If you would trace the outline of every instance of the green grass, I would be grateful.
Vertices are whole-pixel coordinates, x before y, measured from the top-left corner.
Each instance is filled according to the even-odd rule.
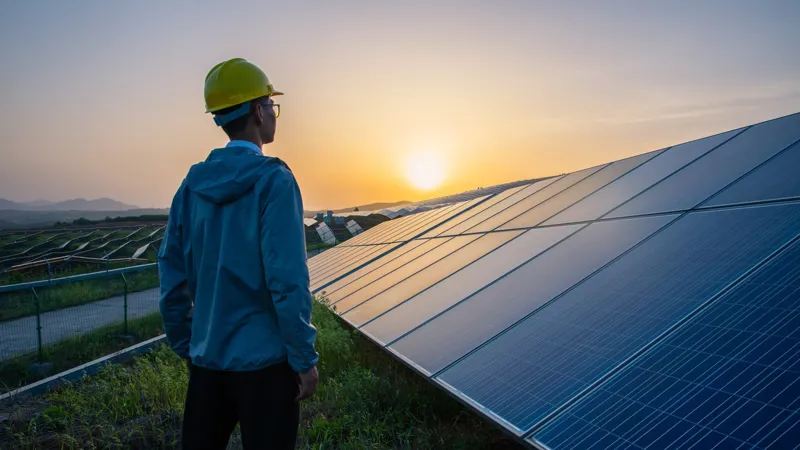
[[[323,306],[315,304],[312,318],[319,331],[317,343],[320,354],[320,383],[315,397],[302,403],[300,440],[297,448],[316,449],[358,449],[521,448],[494,428],[358,335],[344,328],[333,314]],[[187,380],[186,369],[182,361],[167,348],[160,348],[127,365],[109,366],[98,375],[50,394],[2,409],[11,413],[0,433],[0,448],[91,448],[180,449],[180,427]],[[240,448],[238,437],[234,435],[228,448]]]
[[[33,374],[28,371],[29,364],[39,362],[37,353],[23,355],[0,362],[0,392],[6,392],[48,376],[83,364],[131,345],[131,343],[122,341],[120,337],[125,331],[122,323],[102,327],[84,335],[62,341],[43,349],[43,361],[53,363],[53,370],[48,374]],[[136,343],[164,333],[160,313],[155,313],[145,317],[129,320],[128,334],[133,336]]]
[[[112,277],[73,282],[44,288],[37,289],[40,301],[40,312],[51,311],[104,299],[122,294],[124,290],[124,283],[120,274]],[[36,300],[31,290],[0,294],[0,321],[5,321],[31,315],[36,313]],[[135,292],[159,286],[157,270],[153,268],[124,275],[128,282],[128,292]]]
[[[322,243],[324,242],[320,242],[318,243],[311,243],[307,244],[306,249],[307,252],[323,249],[334,247],[334,245],[328,244]]]

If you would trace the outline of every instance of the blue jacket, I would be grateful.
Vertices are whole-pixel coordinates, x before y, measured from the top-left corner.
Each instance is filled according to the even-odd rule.
[[[280,159],[263,156],[243,147],[214,149],[206,161],[193,165],[173,199],[166,231],[158,255],[161,293],[160,306],[167,338],[174,351],[199,366],[215,370],[251,371],[287,361],[296,372],[305,372],[317,364],[318,356],[314,346],[317,331],[310,322],[311,297],[306,256],[302,199],[294,175]]]

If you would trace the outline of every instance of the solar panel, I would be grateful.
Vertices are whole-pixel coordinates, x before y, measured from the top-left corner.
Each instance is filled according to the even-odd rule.
[[[312,284],[311,289],[315,291],[323,287],[328,283],[349,272],[358,268],[363,265],[368,263],[374,259],[378,258],[397,247],[399,244],[381,244],[372,246],[360,248],[366,250],[358,253],[349,259],[347,262],[340,265],[336,265],[317,276]]]
[[[363,331],[378,342],[385,343],[391,342],[418,326],[424,323],[466,297],[491,283],[580,229],[579,225],[566,226],[529,230],[518,238],[479,259],[470,265],[448,277],[444,277],[437,283],[362,326]]]
[[[588,226],[482,290],[465,299],[389,346],[428,373],[435,373],[465,354],[584,278],[672,220],[673,216],[659,216],[593,224]],[[437,346],[430,346],[430,342],[436,342]]]
[[[535,440],[551,448],[587,449],[596,448],[600,442],[606,447],[707,449],[712,448],[791,448],[800,442],[800,291],[800,243],[795,243],[790,249],[781,254],[687,322],[675,332],[556,418],[553,422],[534,435]]]
[[[561,177],[550,178],[525,187],[508,195],[501,194],[497,196],[495,201],[478,211],[479,208],[475,208],[475,213],[468,216],[464,214],[464,220],[454,222],[428,232],[422,237],[445,236],[459,235],[501,212],[516,204],[560,179]]]
[[[330,301],[335,302],[358,289],[354,284],[356,281],[361,280],[362,285],[373,281],[378,278],[424,253],[429,248],[424,248],[418,249],[421,245],[427,243],[429,240],[415,240],[405,245],[401,246],[395,251],[372,264],[367,265],[340,279],[326,286],[324,290],[326,298]]]
[[[332,245],[337,242],[335,237],[331,229],[330,229],[326,223],[322,223],[317,226],[316,230],[320,237],[323,242],[327,244]]]
[[[800,142],[779,154],[703,204],[703,206],[716,206],[728,204],[781,199],[800,196],[800,149]]]
[[[797,235],[800,228],[800,203],[689,213],[602,270],[440,374],[440,378],[455,390],[503,418],[515,432],[524,432],[552,414],[557,407],[580,393],[646,345]],[[502,380],[515,380],[512,385]]]
[[[341,244],[340,247],[345,247],[359,245],[363,244],[364,241],[371,238],[381,232],[388,227],[393,225],[392,221],[385,221],[376,225],[369,229],[370,233],[364,235],[360,235],[353,238]]]
[[[671,147],[650,160],[568,208],[544,223],[544,225],[551,225],[592,220],[596,219],[683,167],[745,130],[742,128]]]
[[[568,174],[561,177],[535,193],[515,204],[478,224],[466,231],[473,232],[480,232],[491,231],[523,213],[540,204],[598,171],[604,168],[608,164],[604,164]]]
[[[451,238],[438,238],[430,240],[419,248],[427,251],[414,260],[412,264],[406,264],[386,274],[369,284],[365,284],[360,280],[354,284],[359,289],[338,301],[335,305],[340,313],[344,313],[397,283],[432,264],[445,256],[479,238],[481,235],[470,235]]]
[[[729,141],[690,164],[613,211],[605,217],[621,217],[640,214],[685,210],[696,206],[750,170],[800,139],[800,113],[753,125]]]
[[[443,257],[429,266],[379,293],[355,308],[343,313],[343,317],[353,325],[358,326],[397,305],[417,293],[439,281],[518,236],[523,232],[513,231],[511,232],[498,232],[480,236],[472,242]],[[418,266],[417,261],[412,261],[413,266]]]
[[[346,223],[346,227],[352,236],[356,236],[364,232],[363,228],[356,222],[354,220],[350,220],[350,221]]]
[[[509,229],[531,227],[539,224],[616,179],[662,152],[664,150],[658,150],[617,161],[608,165],[549,199],[506,223],[498,229]]]

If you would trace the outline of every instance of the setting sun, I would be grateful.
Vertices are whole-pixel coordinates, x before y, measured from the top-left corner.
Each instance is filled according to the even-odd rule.
[[[417,189],[426,191],[436,188],[444,181],[445,175],[444,163],[438,154],[431,152],[418,152],[409,156],[406,165],[406,175],[411,184]]]

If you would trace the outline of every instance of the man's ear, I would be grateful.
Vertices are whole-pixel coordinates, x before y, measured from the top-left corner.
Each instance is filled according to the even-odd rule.
[[[256,104],[254,109],[255,109],[253,116],[254,116],[256,123],[256,125],[260,125],[259,126],[265,122],[264,112],[265,108],[259,104]]]

